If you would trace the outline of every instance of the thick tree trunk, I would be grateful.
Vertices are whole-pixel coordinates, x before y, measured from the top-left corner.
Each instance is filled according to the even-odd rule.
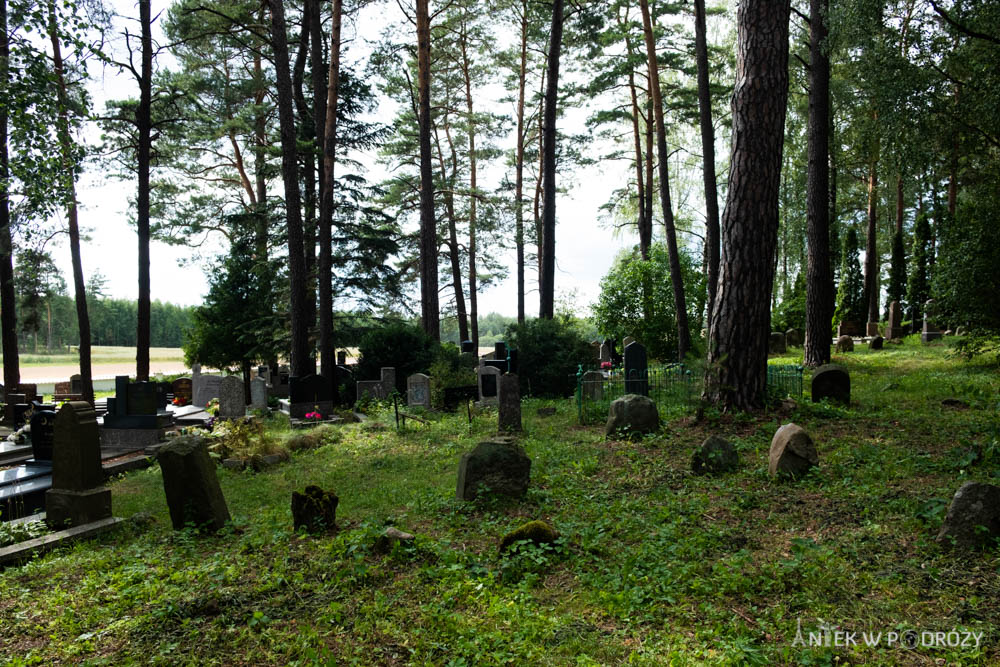
[[[678,332],[678,358],[683,361],[691,343],[681,269],[669,189],[668,156],[666,141],[666,134],[655,41],[648,0],[640,0],[648,62],[650,89],[656,126],[657,148],[659,171],[659,190],[669,257]]]
[[[332,29],[329,71],[326,92],[326,107],[323,117],[323,181],[321,192],[320,221],[319,225],[320,249],[318,274],[320,309],[320,335],[321,373],[333,383],[334,399],[338,389],[335,376],[336,355],[333,343],[332,244],[334,174],[336,158],[336,137],[339,89],[342,11],[343,0],[331,0],[333,22]]]
[[[138,133],[138,182],[137,205],[138,263],[138,279],[136,376],[138,381],[149,380],[150,327],[150,195],[152,52],[150,0],[139,0],[141,39],[140,101],[136,111],[136,125]]]
[[[810,0],[810,47],[807,192],[807,229],[808,251],[806,285],[806,328],[804,346],[804,365],[818,366],[830,362],[831,323],[834,299],[830,251],[830,171],[829,166],[830,92],[830,63],[828,55],[824,50],[827,33],[826,17],[829,0]]]
[[[478,176],[477,171],[478,162],[476,152],[476,126],[474,120],[474,109],[471,84],[471,64],[468,54],[467,35],[463,27],[461,46],[462,62],[468,119],[468,136],[471,198],[469,204],[469,316],[471,328],[471,339],[477,349],[479,343],[478,320],[478,300],[477,249],[476,245],[477,231]]]
[[[559,69],[563,30],[563,0],[553,0],[550,39],[547,61],[547,81],[545,97],[543,136],[543,180],[544,198],[542,228],[541,274],[539,284],[540,304],[538,317],[551,320],[554,316],[555,238],[556,212],[556,128]]]
[[[879,320],[879,308],[880,298],[878,286],[878,254],[876,241],[877,229],[878,183],[877,177],[878,150],[876,147],[876,155],[869,167],[868,206],[867,214],[868,224],[866,246],[866,256],[864,264],[865,273],[864,278],[865,292],[868,308],[867,322],[875,322]]]
[[[712,316],[705,384],[705,398],[728,409],[749,410],[764,406],[770,317],[769,303],[774,278],[772,260],[777,240],[778,202],[788,85],[788,42],[789,0],[744,0],[738,7],[737,75],[732,104],[733,130],[728,193],[722,224],[723,254],[719,287]]]
[[[428,0],[416,0],[417,51],[418,59],[418,97],[420,172],[420,260],[422,325],[425,332],[435,340],[440,340],[440,323],[438,285],[438,243],[434,207],[434,188],[432,172],[430,90],[430,22]]]
[[[289,258],[291,343],[290,356],[290,375],[301,377],[315,372],[315,368],[310,369],[309,330],[306,305],[306,273],[297,160],[296,133],[293,106],[293,94],[286,34],[286,25],[282,0],[267,0],[271,10],[271,35],[274,54],[277,99],[282,153],[282,173],[284,186]]]
[[[712,115],[706,28],[705,0],[695,0],[695,23],[697,76],[698,82],[699,116],[703,155],[703,174],[706,209],[706,243],[709,327],[711,326],[710,316],[716,295],[720,260],[719,239],[719,214],[715,162],[715,139]]]
[[[896,188],[896,220],[895,229],[897,233],[902,233],[904,221],[904,195],[903,178],[901,174],[897,175]]]
[[[653,223],[654,196],[654,130],[655,124],[653,110],[652,94],[648,91],[652,89],[647,87],[646,106],[646,111],[644,115],[645,130],[645,181],[647,185],[645,189],[643,206],[645,218],[649,221],[651,227]],[[647,85],[648,87],[648,70],[647,72]]]
[[[520,63],[518,89],[517,120],[517,144],[515,162],[515,235],[517,266],[517,322],[522,325],[525,320],[525,266],[524,207],[523,196],[524,174],[525,140],[527,130],[525,126],[525,106],[527,71],[528,5],[526,0],[522,0],[521,5]]]
[[[72,155],[72,140],[70,135],[68,113],[68,99],[64,74],[60,40],[58,33],[54,0],[49,0],[48,6],[50,39],[52,44],[54,72],[56,78],[59,109],[58,125],[62,166],[65,182],[68,209],[67,213],[76,307],[80,340],[79,349],[79,358],[83,400],[93,404],[94,398],[91,364],[91,333],[81,255],[76,192],[75,187],[75,170]],[[51,348],[51,311],[50,309],[49,334],[49,345]]]
[[[317,316],[316,299],[316,239],[318,204],[317,181],[317,153],[313,150],[306,150],[304,154],[299,152],[303,201],[303,245],[305,256],[305,268],[307,279],[305,301],[305,317],[310,335],[310,355],[314,354],[312,334],[316,327]],[[310,42],[310,33],[309,6],[313,0],[307,0],[300,30],[299,46],[292,70],[293,97],[299,120],[298,129],[300,140],[307,145],[316,146],[316,140],[314,108],[310,108],[304,94],[304,74]],[[316,367],[313,359],[311,368]]]
[[[13,248],[10,224],[10,203],[7,188],[0,188],[0,323],[2,330],[3,382],[6,389],[12,390],[20,384],[16,318],[16,299],[13,276]],[[7,25],[7,0],[0,0],[0,90],[6,98],[9,82],[9,49]],[[0,104],[0,181],[6,183],[9,177],[8,130],[8,113],[6,104]]]

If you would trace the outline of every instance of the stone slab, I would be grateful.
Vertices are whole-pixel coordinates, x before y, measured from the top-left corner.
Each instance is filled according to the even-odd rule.
[[[86,539],[112,530],[124,521],[120,518],[110,517],[102,520],[56,532],[24,542],[0,548],[0,568],[15,564],[31,558],[36,554],[40,554],[75,540]]]

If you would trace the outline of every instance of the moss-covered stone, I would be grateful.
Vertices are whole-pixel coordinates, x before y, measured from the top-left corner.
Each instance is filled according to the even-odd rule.
[[[538,520],[533,520],[506,534],[502,539],[499,546],[500,554],[506,551],[517,542],[527,540],[537,545],[554,543],[559,538],[559,533],[545,522]]]
[[[291,502],[294,529],[298,531],[300,527],[305,527],[308,532],[313,533],[336,530],[336,509],[339,502],[338,496],[332,491],[325,491],[314,484],[306,487],[303,493],[293,492]]]

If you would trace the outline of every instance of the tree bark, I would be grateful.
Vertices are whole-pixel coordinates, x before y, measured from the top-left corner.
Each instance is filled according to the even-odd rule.
[[[282,154],[282,173],[284,186],[289,258],[291,346],[290,351],[290,375],[301,377],[315,372],[315,368],[310,369],[309,332],[306,307],[306,274],[297,161],[296,132],[293,107],[293,95],[286,31],[286,25],[282,0],[267,0],[271,10],[271,34],[274,57],[278,111]]]
[[[524,205],[523,198],[525,143],[527,129],[525,125],[525,105],[527,74],[528,0],[522,0],[521,5],[520,63],[518,89],[517,118],[517,142],[515,162],[515,237],[517,264],[517,322],[522,325],[525,320],[525,296]]]
[[[438,243],[434,207],[434,188],[432,170],[430,92],[430,21],[428,0],[416,0],[416,16],[418,71],[418,91],[420,174],[420,261],[422,325],[425,332],[435,340],[440,340],[440,323],[438,285]]]
[[[467,33],[463,25],[461,47],[463,72],[466,97],[466,108],[468,116],[468,142],[470,174],[469,231],[469,316],[471,331],[471,339],[477,350],[479,343],[478,321],[477,250],[477,219],[478,183],[476,145],[476,129],[474,119],[474,109],[471,85],[471,63],[468,54]]]
[[[715,139],[712,115],[706,28],[705,0],[695,0],[695,38],[699,107],[699,118],[702,142],[703,158],[703,174],[706,209],[706,245],[708,297],[709,329],[711,325],[710,317],[717,290],[720,257],[719,240],[719,214],[715,162]]]
[[[0,187],[0,323],[2,330],[3,376],[5,391],[11,391],[20,384],[16,318],[16,297],[13,278],[13,248],[10,224],[10,212],[8,187]],[[0,90],[6,98],[9,82],[9,49],[7,23],[7,0],[0,0]],[[6,184],[9,178],[8,129],[8,114],[6,104],[0,104],[0,182]]]
[[[898,174],[896,184],[896,220],[895,229],[897,233],[902,233],[904,221],[904,195],[903,178],[901,174]]]
[[[336,378],[336,353],[333,346],[332,244],[334,174],[336,158],[336,137],[339,89],[342,11],[343,0],[331,0],[332,14],[332,27],[330,61],[326,93],[326,107],[323,119],[323,181],[321,192],[320,221],[319,225],[320,249],[318,275],[320,307],[320,335],[321,373],[333,384],[334,400],[338,389]]]
[[[829,0],[810,0],[810,46],[807,192],[807,233],[808,247],[807,270],[806,328],[804,344],[804,365],[818,366],[830,362],[831,323],[834,299],[830,250],[831,183],[829,163],[830,125],[830,60],[824,49],[828,31],[826,21]]]
[[[878,155],[878,147],[869,167],[868,202],[867,214],[868,222],[864,268],[865,295],[868,307],[867,322],[875,322],[879,320],[879,307],[880,297],[878,287],[878,254],[876,241],[877,227],[878,183],[877,177]]]
[[[441,181],[446,187],[443,195],[445,206],[445,216],[447,220],[448,238],[446,243],[449,249],[449,260],[452,276],[452,285],[454,292],[460,339],[465,340],[469,337],[468,317],[465,306],[465,300],[463,288],[463,276],[459,255],[455,206],[453,193],[457,179],[457,156],[454,144],[451,139],[447,111],[445,115],[445,129],[450,150],[451,175],[449,176],[436,124],[434,130],[435,145],[437,149]]]
[[[668,250],[678,332],[678,358],[683,361],[691,343],[681,269],[669,188],[668,157],[665,124],[654,33],[649,8],[648,0],[640,0],[647,54],[650,86],[656,127],[657,149],[660,181],[659,186],[660,198]]]
[[[737,73],[732,105],[733,130],[728,193],[722,221],[723,256],[720,268],[719,289],[713,311],[705,383],[705,399],[726,409],[749,410],[763,407],[766,393],[766,372],[770,318],[769,303],[774,280],[773,255],[777,243],[778,203],[788,85],[788,38],[789,0],[744,0],[737,9]]]
[[[547,81],[545,99],[543,134],[543,203],[541,270],[539,289],[540,297],[539,318],[552,319],[554,315],[555,239],[556,211],[556,126],[560,56],[562,44],[564,4],[563,0],[553,0],[550,39],[547,61]]]
[[[53,61],[56,80],[59,109],[58,125],[61,154],[67,201],[68,228],[72,261],[76,308],[80,341],[79,348],[79,358],[83,400],[93,404],[94,398],[91,363],[91,333],[81,255],[76,191],[75,186],[75,168],[72,157],[72,140],[70,135],[68,113],[68,101],[55,6],[55,0],[49,0],[48,6],[50,39],[53,47]],[[49,338],[51,347],[51,310],[50,312]]]
[[[643,175],[643,158],[640,127],[639,121],[640,115],[634,69],[629,67],[628,80],[632,111],[633,140],[635,153],[637,186],[636,192],[638,205],[637,224],[640,242],[640,257],[645,261],[649,259],[649,251],[652,239],[652,217],[647,217],[644,203],[645,199],[645,185]],[[631,40],[626,31],[626,53],[630,58],[633,52]],[[627,31],[627,27],[620,23],[620,28]],[[652,188],[652,182],[648,186]]]
[[[316,241],[318,208],[317,177],[317,151],[308,149],[296,156],[301,160],[301,178],[303,201],[303,247],[305,255],[305,273],[307,277],[305,301],[305,316],[310,339],[310,357],[314,354],[312,334],[316,327],[317,316],[316,297]],[[304,73],[310,41],[311,28],[310,23],[310,6],[314,0],[306,0],[300,31],[299,46],[292,70],[293,97],[299,120],[298,135],[303,143],[316,148],[315,108],[310,108],[304,94]],[[310,367],[315,368],[315,359]]]
[[[136,125],[138,133],[138,161],[137,224],[138,246],[138,279],[136,376],[138,381],[149,381],[150,329],[150,197],[152,53],[150,0],[139,0],[141,43],[140,99],[136,112]]]

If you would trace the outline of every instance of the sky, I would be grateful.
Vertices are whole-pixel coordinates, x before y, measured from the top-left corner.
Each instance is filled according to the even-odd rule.
[[[558,176],[561,184],[572,182],[571,189],[557,196],[556,262],[556,297],[574,295],[572,301],[578,314],[589,315],[589,304],[597,300],[600,278],[606,274],[619,250],[636,242],[629,233],[615,234],[598,209],[627,178],[624,163],[600,162]],[[137,267],[138,239],[130,223],[129,199],[135,197],[135,183],[110,177],[100,166],[88,164],[78,186],[80,224],[86,237],[81,248],[86,280],[99,271],[105,278],[108,297],[137,299]],[[224,249],[216,240],[197,250],[154,242],[151,246],[151,298],[183,305],[199,305],[208,288],[202,260]],[[514,250],[507,250],[501,260],[509,267],[509,277],[479,295],[479,311],[484,314],[494,312],[509,316],[516,315],[517,303]],[[106,100],[139,96],[136,84],[132,76],[119,74],[112,68],[98,68],[91,72],[90,93],[98,111]],[[356,44],[376,37],[385,17],[371,12],[361,17],[356,27]],[[581,132],[588,110],[573,110],[559,122],[570,132]],[[53,249],[53,256],[71,285],[71,261],[67,243]],[[526,305],[529,316],[538,310],[535,276],[529,268]],[[138,11],[130,0],[114,0],[113,4],[122,16],[136,16]],[[82,139],[93,144],[100,138],[96,128],[86,129]],[[372,167],[371,179],[379,178],[374,154],[361,158]],[[169,3],[153,1],[153,13],[164,10]],[[450,277],[442,274],[442,286]],[[382,104],[381,114],[391,106]],[[120,41],[112,47],[121,49]]]

